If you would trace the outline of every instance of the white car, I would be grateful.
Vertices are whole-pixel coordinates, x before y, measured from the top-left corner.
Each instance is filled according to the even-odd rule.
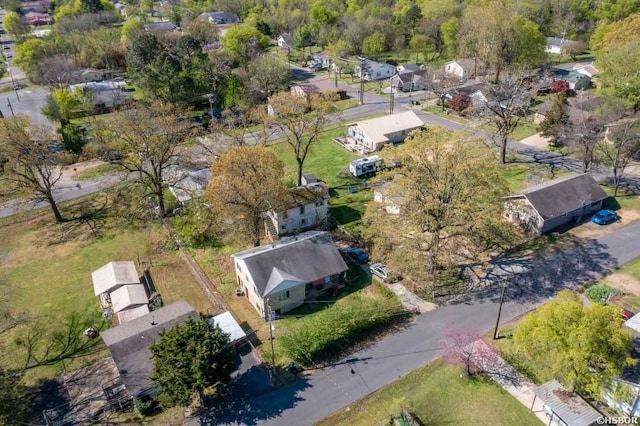
[[[378,277],[382,280],[385,281],[389,280],[392,276],[392,271],[382,263],[375,263],[371,265],[370,265],[369,269],[372,274]]]

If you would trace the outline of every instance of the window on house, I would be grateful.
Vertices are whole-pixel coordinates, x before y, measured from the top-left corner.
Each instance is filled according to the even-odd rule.
[[[305,211],[304,206],[300,206],[300,213],[301,215],[304,214]]]
[[[290,295],[290,293],[289,289],[278,294],[278,299],[279,301],[283,301],[289,299]]]
[[[282,230],[286,230],[286,225],[282,225],[281,228]]]
[[[305,219],[301,219],[300,223],[303,225],[307,222],[306,221]]]

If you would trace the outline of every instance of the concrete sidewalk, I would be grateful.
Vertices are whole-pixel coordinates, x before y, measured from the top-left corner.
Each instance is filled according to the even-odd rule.
[[[544,404],[539,398],[535,398],[534,389],[537,386],[525,377],[499,356],[495,349],[491,348],[487,343],[480,339],[471,344],[477,357],[474,364],[501,386],[510,394],[536,415],[544,424],[548,424],[549,420],[543,409]]]

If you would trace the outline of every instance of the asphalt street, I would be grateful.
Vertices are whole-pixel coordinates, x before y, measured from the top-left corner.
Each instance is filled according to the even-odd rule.
[[[501,283],[507,284],[507,290],[500,323],[515,319],[552,297],[558,291],[564,288],[572,288],[606,274],[626,262],[640,256],[640,222],[635,222],[588,244],[534,261],[527,259],[505,259],[495,266],[500,271],[514,270],[518,273],[495,273],[497,284],[482,292],[471,295],[466,299],[419,316],[403,330],[388,336],[369,347],[332,366],[283,388],[271,391],[257,397],[223,402],[215,412],[201,419],[201,424],[250,425],[309,425],[343,408],[396,379],[434,360],[439,354],[439,343],[444,331],[450,328],[470,329],[485,333],[493,329],[496,320]]]

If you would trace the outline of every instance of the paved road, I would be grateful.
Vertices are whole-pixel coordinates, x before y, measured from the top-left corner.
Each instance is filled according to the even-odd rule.
[[[495,324],[500,286],[496,284],[483,292],[472,295],[466,299],[419,316],[406,328],[357,353],[337,364],[290,385],[250,399],[228,401],[215,413],[201,420],[202,424],[260,425],[310,425],[404,375],[430,362],[439,355],[439,344],[443,331],[450,327],[474,329],[484,333],[490,331]],[[534,261],[527,259],[509,259],[495,265],[497,281],[508,284],[502,316],[502,323],[520,316],[551,297],[561,288],[572,288],[608,273],[620,265],[640,256],[640,222],[636,222],[592,242],[565,252]],[[506,271],[520,271],[515,274]]]
[[[69,184],[54,187],[54,198],[57,202],[61,202],[70,200],[94,193],[122,182],[122,177],[115,175],[111,176],[107,176],[94,180],[79,181],[77,184]],[[39,202],[26,200],[16,200],[3,203],[3,207],[0,207],[0,218],[10,216],[20,212],[40,208],[48,208],[49,204],[42,201]]]

